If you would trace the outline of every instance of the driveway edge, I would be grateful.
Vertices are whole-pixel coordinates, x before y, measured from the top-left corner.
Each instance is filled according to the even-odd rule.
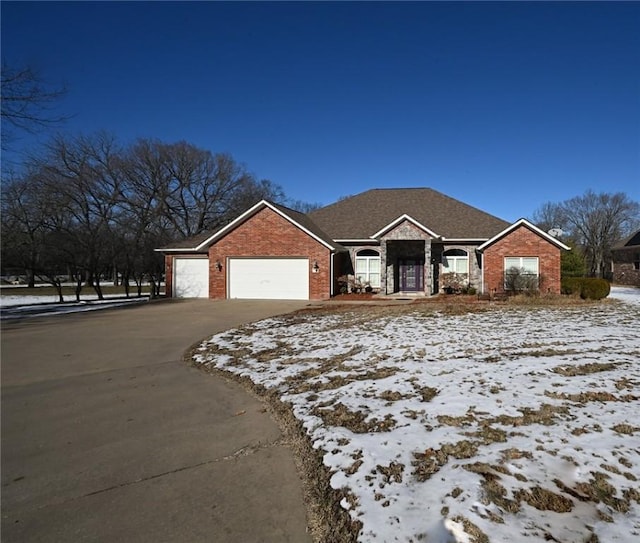
[[[292,451],[296,467],[301,480],[307,516],[308,530],[315,543],[355,543],[362,526],[361,522],[352,520],[349,514],[340,505],[341,500],[351,498],[343,489],[332,489],[330,483],[331,473],[323,463],[323,453],[313,447],[300,421],[294,416],[290,405],[281,401],[276,391],[267,389],[261,385],[256,385],[249,377],[241,376],[215,368],[194,363],[194,355],[205,339],[191,346],[184,354],[183,360],[186,364],[203,372],[240,385],[252,396],[265,404],[265,409],[280,428],[283,436],[282,444]]]

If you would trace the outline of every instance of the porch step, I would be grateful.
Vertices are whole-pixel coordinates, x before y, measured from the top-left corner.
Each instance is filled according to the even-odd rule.
[[[390,294],[385,294],[379,293],[374,296],[376,298],[390,299],[415,298],[424,298],[428,296],[426,292],[422,291],[417,292],[415,291],[410,291],[408,292],[397,292]]]

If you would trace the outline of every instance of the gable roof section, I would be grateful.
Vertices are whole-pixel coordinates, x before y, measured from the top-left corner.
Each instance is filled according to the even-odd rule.
[[[570,250],[570,247],[569,247],[523,218],[517,221],[493,237],[482,244],[477,249],[478,251],[482,251],[494,243],[519,227],[523,226],[529,229],[541,237],[560,248],[566,250]]]
[[[634,250],[640,246],[640,229],[634,233],[622,243],[614,248],[614,250],[618,250],[629,249],[633,248]]]
[[[446,240],[483,240],[488,239],[507,227],[509,223],[474,207],[429,188],[406,188],[402,189],[373,189],[344,199],[309,213],[309,218],[335,240],[368,240],[404,215],[411,217],[421,227],[437,234]]]
[[[207,253],[206,249],[200,251],[196,250],[198,246],[211,235],[210,232],[203,232],[201,233],[176,242],[171,243],[161,248],[154,249],[155,252],[170,253],[168,252],[191,253]]]
[[[385,225],[382,229],[370,236],[372,238],[377,238],[383,235],[391,230],[403,222],[407,221],[411,223],[418,228],[426,232],[430,236],[433,238],[441,237],[440,236],[408,215],[404,214],[398,218],[387,225]]]
[[[216,241],[250,218],[265,207],[270,209],[295,226],[299,228],[317,241],[331,250],[340,250],[343,248],[334,242],[330,237],[317,227],[306,215],[277,204],[265,200],[261,200],[234,220],[205,239],[194,249],[197,251],[203,251]]]

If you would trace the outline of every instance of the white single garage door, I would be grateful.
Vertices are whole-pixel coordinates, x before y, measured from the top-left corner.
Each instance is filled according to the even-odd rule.
[[[173,270],[174,297],[181,298],[208,298],[209,294],[209,262],[208,258],[175,258]]]
[[[305,258],[230,258],[228,266],[229,292],[229,298],[260,299],[290,299],[305,300],[309,299],[309,260]]]

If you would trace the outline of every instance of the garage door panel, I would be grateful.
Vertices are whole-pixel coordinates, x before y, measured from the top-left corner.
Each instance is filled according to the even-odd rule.
[[[292,299],[305,300],[309,299],[309,260],[304,258],[291,259],[287,258],[231,258],[229,262],[228,270],[229,276],[229,298],[258,299]]]
[[[209,294],[209,262],[208,258],[174,258],[174,296],[178,298],[208,298]]]

